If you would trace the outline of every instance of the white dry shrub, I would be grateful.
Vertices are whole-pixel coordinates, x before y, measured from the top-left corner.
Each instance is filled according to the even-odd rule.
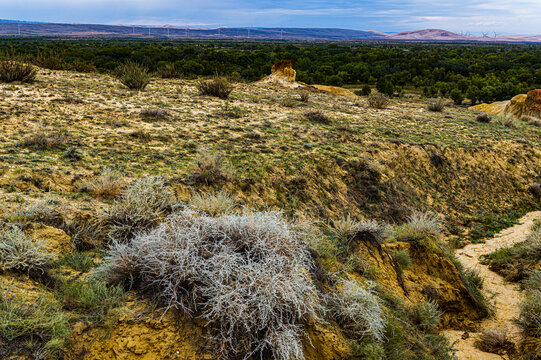
[[[329,303],[332,313],[342,327],[347,331],[356,336],[372,336],[379,341],[383,341],[386,322],[384,311],[381,301],[375,291],[375,283],[370,281],[361,284],[354,280],[340,279],[337,284],[337,290],[335,294],[330,296]]]
[[[136,180],[132,183],[123,191],[119,200],[115,202],[111,208],[102,215],[102,224],[106,226],[109,238],[114,241],[127,241],[139,232],[148,230],[155,226],[169,213],[173,206],[173,194],[166,188],[163,177],[148,177]]]
[[[234,199],[227,193],[223,191],[213,192],[202,194],[193,194],[189,202],[189,206],[195,210],[203,212],[210,216],[214,216],[231,212],[237,205]]]
[[[303,359],[302,344],[302,323],[317,317],[319,302],[316,288],[309,275],[312,263],[304,236],[275,212],[243,212],[212,217],[201,215],[189,208],[172,215],[162,224],[146,234],[139,234],[129,243],[113,243],[103,265],[97,271],[95,276],[109,283],[130,283],[145,292],[159,292],[167,309],[176,309],[207,320],[215,330],[215,347],[219,357],[247,359],[270,351],[275,359]]]
[[[413,230],[419,233],[430,233],[436,235],[440,234],[442,231],[442,226],[441,222],[437,216],[433,213],[425,212],[414,211],[407,219],[408,220],[407,225]]]
[[[0,271],[6,271],[11,270],[24,271],[32,269],[40,269],[49,263],[53,259],[54,254],[50,253],[44,245],[43,241],[36,240],[30,237],[17,227],[0,230]]]

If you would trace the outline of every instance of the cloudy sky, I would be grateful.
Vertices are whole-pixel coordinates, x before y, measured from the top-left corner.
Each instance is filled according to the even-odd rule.
[[[277,0],[273,1],[255,0],[250,1],[230,0],[48,0],[0,0],[0,19],[58,22],[156,25],[164,24],[183,25],[257,27],[334,27],[391,32],[429,28],[443,28],[451,31],[478,34],[482,32],[495,32],[503,34],[541,34],[541,0],[337,0],[333,1],[315,0]]]

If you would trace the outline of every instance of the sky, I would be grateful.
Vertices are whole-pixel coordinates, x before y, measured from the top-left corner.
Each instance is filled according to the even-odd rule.
[[[214,27],[220,26],[237,27],[325,27],[392,32],[433,28],[477,35],[483,32],[502,34],[541,34],[541,0],[380,0],[338,0],[334,1],[312,0],[267,1],[259,0],[244,1],[234,0],[0,0],[0,19],[71,23],[90,23],[136,25],[162,25],[166,24]]]

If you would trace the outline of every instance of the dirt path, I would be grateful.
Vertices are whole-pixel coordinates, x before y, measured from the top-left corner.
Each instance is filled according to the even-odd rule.
[[[484,279],[484,290],[487,297],[492,299],[495,307],[495,316],[485,320],[478,325],[480,330],[507,328],[510,339],[516,343],[520,340],[520,331],[513,323],[513,319],[518,316],[518,306],[522,299],[522,294],[518,290],[518,285],[506,281],[497,273],[490,271],[488,267],[479,263],[479,256],[488,254],[502,247],[508,247],[525,240],[529,233],[533,220],[541,218],[541,211],[529,213],[520,219],[518,224],[501,232],[485,243],[479,244],[471,244],[456,251],[456,255],[466,268],[474,268],[478,270]],[[470,333],[468,339],[462,339],[463,331],[450,330],[443,332],[452,342],[456,342],[454,348],[458,349],[457,356],[459,360],[499,360],[507,358],[499,355],[482,352],[474,347],[474,343],[479,333]]]

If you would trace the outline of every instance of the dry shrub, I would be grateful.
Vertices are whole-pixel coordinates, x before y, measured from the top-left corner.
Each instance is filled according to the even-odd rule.
[[[506,328],[502,328],[498,329],[492,329],[484,330],[474,344],[478,349],[485,352],[498,354],[502,355],[506,354],[511,355],[515,353],[515,345],[508,336]]]
[[[324,124],[330,124],[332,121],[327,115],[320,111],[310,111],[303,114],[303,116],[308,120],[312,122]]]
[[[0,82],[9,83],[17,81],[30,83],[34,81],[37,72],[32,65],[23,63],[19,61],[13,60],[0,60]]]
[[[377,92],[373,93],[371,93],[367,98],[368,103],[370,107],[378,109],[384,109],[389,105],[390,101],[389,97],[387,95]]]
[[[203,95],[217,97],[221,99],[227,99],[233,90],[233,87],[228,80],[222,77],[215,77],[209,80],[201,80],[196,83],[196,86],[200,94]]]
[[[173,206],[173,199],[172,194],[166,187],[163,179],[159,177],[149,177],[136,180],[127,187],[121,194],[121,198],[114,203],[112,207],[101,216],[101,225],[105,227],[108,236],[110,240],[115,241],[125,242],[129,240],[136,234],[150,229],[157,225],[171,210]]]
[[[376,284],[372,282],[367,282],[361,286],[357,281],[340,279],[337,284],[336,292],[328,298],[328,301],[331,312],[343,329],[351,335],[356,337],[369,335],[380,341],[384,340],[385,324],[386,324],[384,310],[381,301],[375,291]]]
[[[515,117],[510,115],[501,115],[497,116],[497,123],[506,128],[512,129],[516,129],[518,126],[517,121]]]
[[[213,339],[217,356],[225,358],[246,359],[272,352],[272,358],[284,360],[303,359],[302,347],[303,323],[316,317],[319,301],[316,288],[309,276],[312,263],[303,235],[283,219],[280,214],[272,212],[246,212],[221,216],[215,218],[198,214],[188,209],[173,215],[165,222],[150,232],[138,235],[129,243],[114,243],[95,276],[111,284],[131,284],[146,292],[159,293],[166,309],[174,309],[207,320],[214,329]]]
[[[439,219],[436,215],[431,213],[414,211],[407,219],[408,221],[404,224],[395,228],[394,233],[394,238],[398,241],[402,241],[418,243],[430,239],[437,237],[441,234],[443,228]]]
[[[232,171],[230,163],[226,161],[220,153],[204,150],[197,152],[194,165],[193,163],[191,178],[196,182],[208,185],[223,181],[226,181],[232,178]]]
[[[33,204],[27,208],[18,210],[15,215],[16,219],[32,221],[59,228],[63,226],[65,222],[62,214],[52,206],[49,202],[45,201],[40,201],[40,202]]]
[[[68,138],[65,134],[59,133],[50,133],[42,129],[38,129],[37,131],[24,139],[18,146],[29,148],[37,149],[42,150],[59,148],[64,146],[67,142]]]
[[[162,109],[156,108],[147,108],[149,109],[145,109],[141,110],[140,115],[143,119],[147,120],[163,120],[167,119],[168,115],[167,111]]]
[[[310,98],[310,93],[307,91],[301,91],[299,95],[299,100],[304,103],[308,102]]]
[[[150,82],[151,80],[151,76],[149,73],[147,68],[142,65],[138,64],[134,62],[129,61],[124,64],[120,66],[116,69],[116,75],[120,82],[131,90],[143,91]]]
[[[429,111],[436,112],[442,112],[445,107],[445,101],[442,99],[431,99],[427,101],[427,108]]]
[[[483,114],[479,114],[476,119],[478,121],[476,122],[485,123],[489,123],[492,121],[492,117],[489,114],[485,113],[481,113]]]
[[[117,197],[122,189],[124,185],[124,181],[122,179],[121,174],[117,172],[110,169],[106,169],[103,173],[89,181],[85,184],[85,188],[89,191],[94,195],[101,198],[111,199]]]
[[[21,271],[40,270],[47,266],[49,262],[53,259],[54,254],[50,253],[42,241],[34,239],[29,236],[17,227],[10,227],[12,228],[0,230],[0,271],[6,271],[10,270]]]

